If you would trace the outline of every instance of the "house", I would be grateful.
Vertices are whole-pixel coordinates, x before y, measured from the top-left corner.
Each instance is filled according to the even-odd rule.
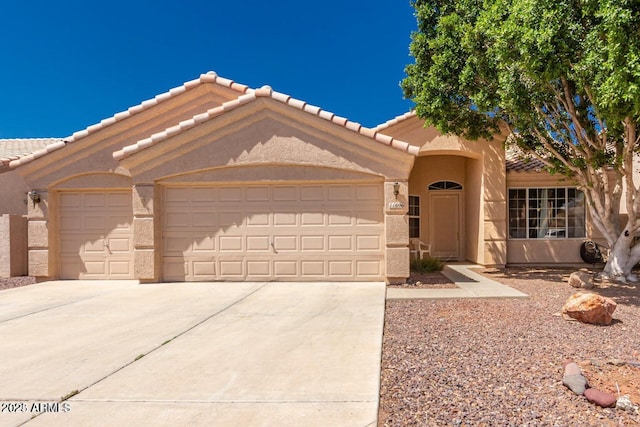
[[[40,278],[137,279],[141,281],[278,280],[303,281],[372,281],[403,282],[409,275],[410,237],[429,245],[431,255],[448,260],[465,260],[487,266],[526,263],[580,262],[579,247],[585,236],[585,214],[578,190],[505,154],[501,138],[485,141],[468,141],[459,137],[441,135],[411,112],[371,129],[264,86],[255,90],[211,72],[61,140],[57,140],[28,155],[1,159],[0,192],[7,190],[5,176],[24,179],[21,199],[28,190],[28,273]]]

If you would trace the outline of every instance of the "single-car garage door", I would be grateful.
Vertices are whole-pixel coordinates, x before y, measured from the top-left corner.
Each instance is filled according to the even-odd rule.
[[[133,279],[132,199],[130,191],[106,191],[104,192],[60,192],[59,204],[60,208],[60,278],[69,279]]]
[[[344,281],[384,280],[384,239],[382,182],[362,183],[350,182],[341,184],[309,183],[282,185],[235,185],[172,187],[165,188],[163,207],[163,278],[167,281],[242,280],[321,280]]]

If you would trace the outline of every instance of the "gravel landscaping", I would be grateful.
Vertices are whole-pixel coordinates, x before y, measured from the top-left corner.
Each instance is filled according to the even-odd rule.
[[[571,270],[507,269],[481,272],[489,277],[530,295],[527,299],[404,300],[387,302],[383,346],[379,426],[640,426],[640,415],[612,408],[601,408],[574,394],[562,385],[563,365],[566,360],[577,362],[592,387],[617,394],[618,386],[622,395],[628,394],[636,405],[640,403],[640,293],[637,285],[598,284],[593,292],[612,298],[618,305],[611,326],[596,326],[565,320],[559,315],[567,298],[578,291],[565,283]]]
[[[22,276],[23,277],[0,278],[0,290],[13,288],[17,287],[24,286],[36,283],[35,278],[26,276]]]

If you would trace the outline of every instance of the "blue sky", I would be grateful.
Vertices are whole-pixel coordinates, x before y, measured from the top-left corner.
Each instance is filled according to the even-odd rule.
[[[416,23],[409,0],[378,0],[360,1],[326,0],[318,2],[285,1],[141,0],[98,2],[83,0],[4,0],[0,19],[0,54],[3,59],[0,69],[0,138],[64,137],[210,71],[255,88],[267,84],[274,89],[371,127],[408,111],[413,103],[404,99],[399,84],[404,76],[404,67],[412,61],[408,48]]]

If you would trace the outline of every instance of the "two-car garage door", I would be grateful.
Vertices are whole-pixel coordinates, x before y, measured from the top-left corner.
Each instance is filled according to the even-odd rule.
[[[384,236],[381,183],[350,182],[337,184],[317,183],[284,184],[259,184],[165,187],[163,195],[163,280],[169,281],[244,280],[382,280],[384,275]]]

